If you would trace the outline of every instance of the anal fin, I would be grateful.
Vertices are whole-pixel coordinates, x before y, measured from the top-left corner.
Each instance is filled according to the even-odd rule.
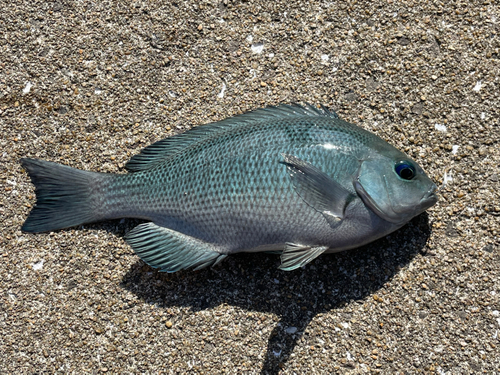
[[[215,246],[197,239],[169,229],[162,227],[151,222],[137,226],[127,234],[125,238],[127,242],[144,262],[162,272],[167,272],[171,273],[182,270],[193,268],[197,270],[217,264],[224,259],[227,255],[219,252]]]
[[[281,256],[281,264],[278,268],[283,270],[288,271],[294,270],[305,265],[313,260],[327,250],[329,248],[326,246],[306,246],[295,244],[288,243]]]

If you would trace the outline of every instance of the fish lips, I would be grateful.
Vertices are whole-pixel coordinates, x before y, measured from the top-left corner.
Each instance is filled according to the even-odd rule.
[[[420,210],[420,212],[422,212],[436,204],[438,200],[438,197],[436,193],[437,189],[438,188],[435,184],[421,200],[417,206]]]

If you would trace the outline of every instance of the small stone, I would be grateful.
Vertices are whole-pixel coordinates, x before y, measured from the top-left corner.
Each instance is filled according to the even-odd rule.
[[[453,222],[449,222],[446,227],[445,234],[449,237],[457,237],[460,235],[455,227]]]
[[[173,325],[171,321],[167,321],[165,324],[165,325],[168,329],[172,328]]]
[[[428,312],[424,311],[420,311],[418,315],[420,319],[424,319],[425,318],[429,315]]]
[[[398,39],[398,43],[401,45],[405,46],[410,44],[410,39],[409,39],[406,37],[401,37]]]
[[[416,104],[412,107],[412,113],[419,115],[422,115],[423,109],[423,103],[420,102]]]
[[[482,250],[486,252],[491,253],[493,252],[495,248],[494,247],[492,244],[488,244],[490,245],[486,245]]]
[[[356,93],[352,92],[350,92],[345,95],[345,100],[347,101],[351,101],[349,102],[355,101],[357,100],[357,96]]]

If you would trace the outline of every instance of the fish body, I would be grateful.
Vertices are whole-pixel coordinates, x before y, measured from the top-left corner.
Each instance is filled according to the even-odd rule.
[[[436,202],[435,185],[415,162],[376,135],[338,118],[335,113],[310,106],[283,105],[258,110],[194,129],[151,145],[132,158],[126,166],[128,174],[107,174],[82,171],[42,160],[22,159],[22,163],[29,173],[36,188],[37,204],[22,228],[28,232],[40,232],[64,228],[85,223],[118,218],[141,218],[150,221],[135,228],[126,236],[127,241],[145,262],[163,271],[172,272],[189,268],[199,269],[217,263],[233,252],[275,251],[281,253],[282,269],[291,270],[306,264],[322,253],[341,251],[361,246],[394,231]]]

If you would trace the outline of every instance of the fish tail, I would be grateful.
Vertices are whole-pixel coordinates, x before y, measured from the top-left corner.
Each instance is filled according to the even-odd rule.
[[[19,161],[28,173],[35,188],[37,201],[29,216],[22,227],[22,231],[34,233],[51,231],[97,221],[101,218],[97,207],[99,190],[99,181],[107,175],[99,173],[80,170],[52,162],[35,159],[24,158]]]

